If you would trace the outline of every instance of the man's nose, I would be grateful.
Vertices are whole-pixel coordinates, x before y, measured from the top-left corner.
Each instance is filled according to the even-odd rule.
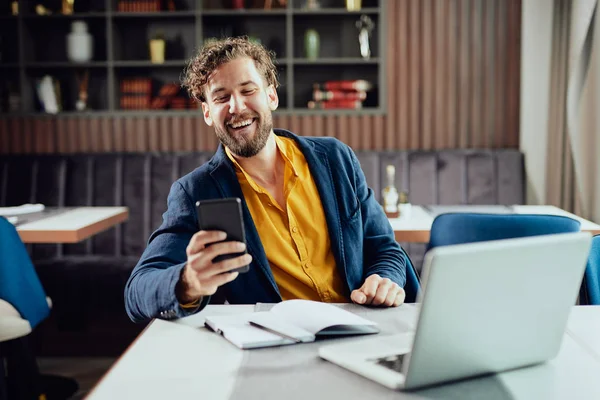
[[[229,112],[232,114],[240,113],[242,111],[246,108],[243,96],[237,95],[233,95],[233,93],[230,97],[229,105],[230,107]]]

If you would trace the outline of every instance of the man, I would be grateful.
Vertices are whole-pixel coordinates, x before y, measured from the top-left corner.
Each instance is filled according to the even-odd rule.
[[[127,312],[133,321],[142,321],[155,317],[170,319],[185,316],[200,310],[209,302],[212,295],[230,303],[275,302],[295,298],[332,302],[348,302],[379,306],[399,306],[404,300],[406,256],[396,241],[383,210],[368,187],[358,161],[350,148],[334,138],[302,138],[284,130],[272,130],[272,112],[278,107],[277,74],[272,55],[261,46],[242,38],[229,38],[207,44],[188,65],[183,83],[191,95],[201,103],[205,122],[214,129],[221,143],[213,159],[172,184],[162,225],[151,236],[147,247],[127,284],[125,294]],[[225,233],[213,231],[199,231],[195,203],[199,200],[235,197],[242,199],[248,254],[220,262],[212,263],[215,256],[238,252],[246,247],[242,242],[223,242]],[[249,264],[251,269],[247,273],[227,272]]]

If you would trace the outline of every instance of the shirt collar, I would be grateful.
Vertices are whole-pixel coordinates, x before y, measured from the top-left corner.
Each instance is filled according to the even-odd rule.
[[[292,175],[298,178],[298,174],[293,163],[293,151],[290,144],[291,140],[287,141],[275,135],[276,146],[283,158],[285,163],[285,169],[291,169]],[[255,191],[261,193],[266,193],[264,189],[259,185],[255,181],[244,169],[238,162],[227,147],[224,146],[227,157],[233,162],[239,180],[239,175],[241,174]]]
[[[276,135],[275,136],[275,140],[277,148],[282,156],[287,167],[291,168],[292,172],[294,176],[298,177],[298,173],[295,166],[293,162],[294,158],[294,155],[292,147],[293,145],[293,139],[289,139],[287,140]],[[237,172],[243,173],[251,184],[255,184],[254,181],[241,166],[228,148],[224,146],[227,156],[233,163]]]

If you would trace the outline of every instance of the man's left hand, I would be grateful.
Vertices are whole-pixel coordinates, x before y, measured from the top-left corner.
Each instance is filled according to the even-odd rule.
[[[405,298],[405,290],[398,285],[387,278],[381,278],[378,274],[373,274],[367,278],[361,288],[352,291],[351,296],[351,300],[355,303],[365,305],[396,307],[403,303]]]

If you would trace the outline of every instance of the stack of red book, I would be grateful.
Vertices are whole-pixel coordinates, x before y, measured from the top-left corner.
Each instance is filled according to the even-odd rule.
[[[118,12],[154,12],[161,11],[161,0],[119,0],[118,5]]]
[[[184,97],[175,97],[171,100],[170,105],[171,110],[172,109],[176,109],[181,110],[187,109],[188,103],[188,99]]]
[[[174,83],[169,83],[163,85],[159,91],[158,95],[152,100],[151,109],[165,109],[172,101],[175,96],[179,93],[180,89],[179,85]]]
[[[152,93],[152,80],[149,78],[129,78],[121,80],[120,85],[120,108],[129,110],[134,109],[146,109],[150,108],[150,105]]]
[[[307,103],[310,109],[362,109],[363,103],[367,96],[367,92],[372,88],[372,84],[365,80],[340,80],[338,81],[327,81],[323,83],[315,83],[313,86],[313,99]]]
[[[154,109],[168,109],[167,108],[180,110],[189,109],[194,109],[198,107],[197,103],[183,92],[182,91],[180,86],[176,83],[167,83],[161,87],[156,97],[152,98],[151,108]]]

